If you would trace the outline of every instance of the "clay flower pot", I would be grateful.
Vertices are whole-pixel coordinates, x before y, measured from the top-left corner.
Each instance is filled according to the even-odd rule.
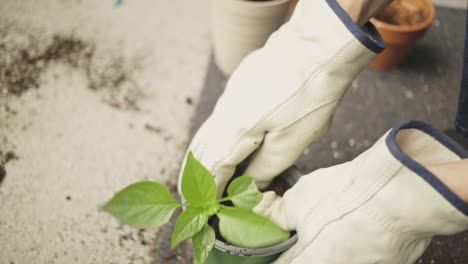
[[[283,24],[289,12],[290,4],[291,0],[272,0],[264,1],[242,0],[211,0],[211,30],[215,61],[217,65],[224,74],[229,75],[234,71],[244,57],[251,52],[263,46],[269,36]]]
[[[385,50],[368,66],[373,70],[387,70],[397,65],[403,61],[411,47],[420,39],[435,19],[436,12],[432,0],[396,0],[391,4],[378,15],[369,21],[375,26],[382,37],[386,45]]]
[[[296,5],[297,5],[299,0],[292,0],[291,7],[290,5],[291,13],[295,10]]]

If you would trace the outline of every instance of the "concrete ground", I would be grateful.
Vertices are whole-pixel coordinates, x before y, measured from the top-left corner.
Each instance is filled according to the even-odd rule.
[[[158,180],[174,186],[178,169],[188,138],[195,107],[202,88],[209,57],[208,1],[200,0],[162,1],[158,0],[126,1],[119,7],[114,7],[114,1],[74,0],[56,0],[30,1],[2,0],[0,6],[0,161],[6,172],[0,186],[0,263],[167,263],[157,259],[158,230],[139,231],[120,225],[111,217],[97,209],[116,191],[133,182],[147,179]],[[184,263],[188,250],[172,257]]]
[[[210,59],[207,0],[162,1],[158,0],[125,1],[119,8],[113,7],[113,1],[65,0],[3,0],[0,6],[0,166],[0,263],[191,263],[190,246],[186,244],[174,252],[169,250],[170,229],[156,230],[136,230],[120,225],[111,217],[97,209],[117,190],[132,182],[148,179],[162,181],[174,187],[180,160],[191,135],[209,114],[226,81]],[[426,121],[441,129],[452,130],[458,90],[463,36],[464,11],[438,9],[438,20],[402,66],[386,73],[379,73],[366,70],[351,86],[337,114],[331,131],[323,141],[310,147],[298,162],[299,168],[305,172],[349,160],[363,151],[388,129],[400,121],[413,118]],[[468,234],[436,239],[430,249],[418,263],[468,263]],[[2,177],[2,166],[7,174]]]

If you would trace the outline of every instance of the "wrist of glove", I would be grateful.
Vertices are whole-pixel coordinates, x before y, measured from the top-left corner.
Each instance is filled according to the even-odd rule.
[[[458,197],[427,169],[427,165],[460,160],[468,157],[468,153],[441,132],[423,123],[412,121],[398,126],[392,129],[368,150],[350,162],[317,171],[305,176],[281,198],[272,193],[266,193],[261,203],[255,208],[256,212],[267,215],[284,228],[297,231],[299,238],[298,243],[278,259],[275,263],[348,263],[352,264],[375,263],[414,263],[427,247],[434,235],[450,235],[468,229],[468,204]]]

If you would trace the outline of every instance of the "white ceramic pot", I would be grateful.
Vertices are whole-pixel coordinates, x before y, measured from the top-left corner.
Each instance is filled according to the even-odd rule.
[[[248,0],[211,0],[211,25],[212,37],[215,60],[217,65],[224,74],[229,75],[234,71],[244,57],[251,52],[263,46],[270,35],[284,23],[289,11],[291,0],[250,1]]]

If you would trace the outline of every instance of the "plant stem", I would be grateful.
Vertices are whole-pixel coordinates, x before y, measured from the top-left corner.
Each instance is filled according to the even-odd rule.
[[[229,197],[225,197],[221,199],[218,199],[217,202],[220,203],[227,201],[230,201],[231,199],[231,197],[227,196]]]

